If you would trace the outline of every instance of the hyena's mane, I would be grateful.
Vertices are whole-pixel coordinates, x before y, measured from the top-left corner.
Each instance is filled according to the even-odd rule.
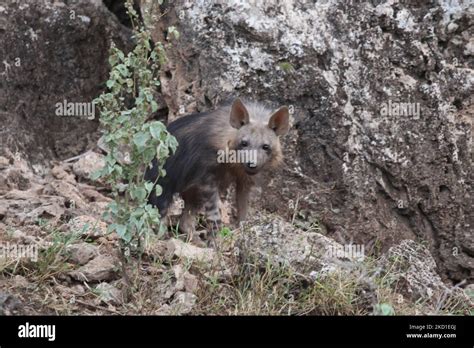
[[[230,171],[233,176],[247,176],[239,165],[230,164],[218,165],[217,160],[218,150],[233,149],[237,148],[236,138],[238,130],[232,127],[230,123],[231,104],[226,102],[223,106],[211,111],[184,116],[169,124],[168,130],[177,138],[179,145],[175,154],[169,158],[165,166],[167,177],[171,178],[168,183],[171,187],[173,192],[181,192],[187,187],[198,184],[212,172],[220,176],[225,175]],[[273,111],[265,105],[251,100],[244,100],[243,102],[250,116],[250,123],[263,127],[268,127],[268,121]],[[268,164],[271,167],[277,166],[283,159],[279,138],[275,136],[272,140],[272,156]]]

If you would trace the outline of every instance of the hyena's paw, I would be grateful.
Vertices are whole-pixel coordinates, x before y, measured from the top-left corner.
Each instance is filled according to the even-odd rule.
[[[209,202],[205,205],[206,217],[206,225],[212,237],[215,237],[217,233],[220,229],[222,225],[221,213],[219,207],[221,202],[216,198]],[[218,197],[217,195],[216,193],[216,197]]]
[[[191,237],[192,237],[195,231],[195,215],[184,212],[181,217],[179,221],[179,229],[182,233],[186,234]]]

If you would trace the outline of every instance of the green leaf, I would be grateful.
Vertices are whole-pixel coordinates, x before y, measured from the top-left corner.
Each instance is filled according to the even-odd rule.
[[[103,176],[103,168],[102,168],[100,169],[99,169],[90,174],[90,179],[94,181],[98,180],[99,178]]]
[[[391,305],[387,303],[383,303],[381,304],[377,304],[375,307],[376,314],[388,316],[389,315],[395,315],[395,312],[392,306],[393,305]]]
[[[165,226],[164,224],[160,222],[159,227],[158,236],[159,238],[163,237],[167,230],[166,224]]]
[[[227,227],[223,227],[220,231],[220,235],[223,237],[227,237],[231,235],[231,230]]]
[[[133,193],[132,198],[137,199],[135,200],[141,201],[145,199],[147,195],[147,192],[145,188],[141,187],[137,187],[132,191]]]
[[[175,39],[179,39],[179,37],[180,35],[175,26],[172,26],[168,27],[168,40],[170,35],[173,35]]]
[[[157,184],[155,190],[156,196],[160,196],[162,193],[162,188],[161,186]]]
[[[131,239],[131,235],[128,231],[126,226],[125,225],[117,224],[113,224],[113,230],[115,230],[118,236],[122,239],[128,243]]]
[[[152,147],[149,147],[145,149],[143,153],[143,158],[145,163],[149,163],[152,161],[156,154],[156,150]]]
[[[133,141],[136,146],[140,149],[144,147],[149,138],[150,137],[148,133],[143,132],[139,132],[133,136]]]
[[[147,193],[151,192],[151,191],[153,188],[154,184],[152,182],[147,181],[144,185],[147,192]]]
[[[160,122],[154,122],[150,124],[149,128],[151,136],[155,139],[160,139],[161,134],[164,129],[165,131],[165,126]]]
[[[152,112],[156,112],[158,109],[158,105],[155,100],[152,100],[151,102]]]

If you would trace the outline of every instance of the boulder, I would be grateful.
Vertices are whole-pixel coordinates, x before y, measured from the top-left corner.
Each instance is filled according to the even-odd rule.
[[[98,246],[84,242],[70,245],[65,249],[68,255],[68,260],[76,264],[80,265],[84,265],[99,254],[99,250]]]
[[[73,170],[74,174],[80,178],[85,179],[90,179],[91,174],[101,169],[105,164],[104,157],[106,156],[90,151],[88,151],[75,162],[73,166]]]
[[[201,248],[182,241],[178,239],[172,238],[167,243],[167,255],[170,257],[176,257],[204,263],[210,265],[216,260],[216,253],[213,249],[209,248]]]
[[[447,307],[451,309],[462,306],[474,308],[474,301],[459,287],[455,287],[445,284],[437,273],[437,267],[434,259],[427,248],[421,244],[411,240],[404,240],[401,243],[390,248],[380,261],[381,275],[392,283],[391,287],[395,289],[405,297],[410,299],[414,302],[424,302],[426,306],[430,305],[437,311]]]
[[[99,123],[98,117],[62,116],[58,112],[58,104],[70,103],[89,103],[102,91],[109,74],[108,53],[112,40],[121,48],[131,47],[131,33],[101,1],[78,0],[72,3],[60,1],[39,0],[34,2],[22,1],[3,2],[0,14],[0,28],[2,44],[0,48],[0,55],[3,63],[0,69],[0,82],[2,91],[0,98],[2,109],[0,116],[1,123],[6,126],[0,139],[0,149],[11,148],[27,155],[31,161],[38,162],[54,158],[66,158],[80,154],[93,145],[99,135],[94,135]]]
[[[108,235],[107,234],[107,224],[99,219],[92,216],[86,215],[82,215],[76,217],[72,219],[68,222],[67,227],[70,232],[75,234],[79,234],[86,237],[96,238]]]
[[[73,278],[79,281],[94,282],[104,282],[116,279],[118,275],[118,270],[119,264],[118,260],[111,256],[105,255],[99,255],[78,269],[70,272],[69,275]]]

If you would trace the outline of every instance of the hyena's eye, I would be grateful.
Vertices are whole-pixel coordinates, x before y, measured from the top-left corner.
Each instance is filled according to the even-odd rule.
[[[243,147],[241,148],[246,147],[248,146],[248,142],[244,140],[243,139],[240,143],[240,147]]]
[[[266,151],[270,151],[270,146],[268,144],[264,144],[262,147],[262,149]]]

